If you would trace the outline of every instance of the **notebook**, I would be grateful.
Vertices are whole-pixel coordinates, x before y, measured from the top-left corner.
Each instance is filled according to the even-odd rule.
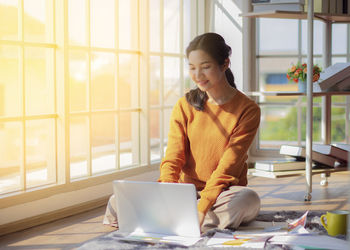
[[[200,239],[200,228],[198,218],[196,192],[195,186],[192,184],[168,183],[117,180],[112,182],[116,199],[116,203],[119,231],[126,239],[130,240],[172,243],[183,245],[192,245]]]

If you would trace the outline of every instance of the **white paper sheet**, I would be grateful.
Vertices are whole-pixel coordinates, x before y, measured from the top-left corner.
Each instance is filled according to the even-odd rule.
[[[285,235],[275,236],[269,240],[270,243],[275,244],[284,244],[297,246],[305,248],[318,248],[325,249],[340,250],[344,250],[349,249],[349,242],[343,240],[328,236],[324,235],[298,235],[292,234],[290,235]]]
[[[218,232],[211,238],[207,241],[207,246],[214,247],[226,247],[255,248],[259,248],[263,249],[265,244],[266,240],[276,235],[284,235],[288,233],[286,231],[266,232],[262,230],[254,231],[248,231],[242,230],[244,231],[236,231],[232,234],[227,234]]]

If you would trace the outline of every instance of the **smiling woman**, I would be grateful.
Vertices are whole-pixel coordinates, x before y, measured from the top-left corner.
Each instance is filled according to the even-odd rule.
[[[186,50],[186,54],[188,58],[190,75],[197,87],[191,90],[178,100],[173,109],[170,120],[170,127],[168,135],[168,143],[165,156],[160,165],[160,173],[159,182],[183,183],[194,184],[198,193],[198,216],[202,231],[206,231],[213,228],[236,228],[243,222],[248,222],[256,217],[260,208],[260,199],[254,191],[247,187],[247,152],[258,128],[260,120],[260,109],[257,104],[237,89],[229,65],[229,57],[231,53],[231,49],[220,35],[215,33],[205,33],[192,40]],[[118,227],[118,220],[115,200],[119,197],[112,195],[109,201],[103,223]]]

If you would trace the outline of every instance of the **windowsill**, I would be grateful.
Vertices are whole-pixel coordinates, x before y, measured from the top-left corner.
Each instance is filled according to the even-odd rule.
[[[38,187],[24,191],[16,192],[5,194],[0,196],[0,209],[1,209],[21,204],[47,198],[54,195],[78,190],[110,182],[116,179],[122,179],[149,172],[150,171],[156,171],[159,167],[159,163],[149,166],[145,166],[134,168],[122,170],[108,174],[98,176],[94,176],[86,178],[77,179],[68,184],[48,185]]]

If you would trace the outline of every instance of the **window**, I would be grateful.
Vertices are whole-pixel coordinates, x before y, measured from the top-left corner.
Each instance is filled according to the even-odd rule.
[[[55,40],[55,31],[53,25],[53,2],[44,0],[14,1],[8,1],[0,0],[0,22],[8,25],[1,25],[0,36],[0,92],[2,97],[0,103],[0,139],[3,143],[0,147],[0,156],[1,160],[0,167],[0,192],[5,193],[55,183],[57,179],[56,166],[57,136],[56,122],[58,117],[56,110],[56,89],[57,83],[55,79],[56,70],[55,65],[55,55],[57,47]]]
[[[289,20],[279,19],[277,23],[276,19],[260,18],[256,20],[257,34],[257,47],[258,85],[259,91],[297,91],[297,84],[289,83],[285,76],[287,69],[294,63],[295,65],[298,61],[306,62],[307,44],[307,20]],[[305,144],[306,118],[306,97],[270,97],[266,96],[259,99],[262,112],[261,122],[257,143],[258,152],[263,153],[263,149],[273,149],[278,150],[281,144]],[[332,96],[332,143],[349,143],[349,97],[343,96]],[[332,63],[349,61],[349,29],[347,24],[333,24],[332,29],[333,32],[332,37]],[[314,21],[314,62],[323,68],[322,50],[323,48],[323,23],[319,21]],[[318,97],[313,99],[314,103],[313,132],[313,140],[316,142],[321,142],[321,118],[322,98]]]
[[[65,185],[75,182],[101,176],[106,176],[120,171],[159,163],[166,149],[169,118],[173,106],[177,100],[191,85],[187,72],[184,53],[185,47],[196,31],[196,1],[186,0],[141,0],[71,0],[65,1],[43,0],[0,0],[0,22],[9,24],[0,26],[0,141],[5,142],[0,145],[0,195],[18,191],[25,191],[35,187]]]

